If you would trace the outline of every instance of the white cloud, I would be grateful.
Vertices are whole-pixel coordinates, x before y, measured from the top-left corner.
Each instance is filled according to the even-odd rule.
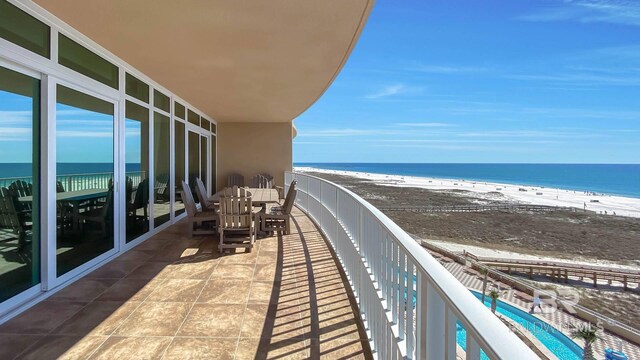
[[[441,65],[427,65],[421,64],[416,66],[407,68],[407,70],[419,72],[438,74],[465,74],[486,72],[490,69],[485,67],[469,66]]]
[[[423,122],[421,123],[398,123],[394,124],[397,126],[406,127],[430,128],[439,127],[455,127],[459,126],[456,124],[437,122]]]
[[[58,137],[80,137],[87,138],[87,137],[94,138],[108,138],[113,137],[113,133],[108,131],[101,132],[99,131],[87,131],[65,130],[60,130],[56,133]]]
[[[406,85],[400,84],[393,85],[387,86],[377,92],[366,95],[365,94],[365,98],[370,99],[377,99],[391,96],[407,92],[408,88]]]
[[[599,22],[622,24],[640,26],[640,2],[633,0],[565,0],[556,3],[537,12],[517,17],[518,20],[538,22],[567,21],[576,21],[584,23]]]
[[[329,129],[310,131],[298,131],[298,137],[332,137],[355,136],[378,135],[388,134],[390,131],[383,129],[353,129],[348,128],[344,129]]]

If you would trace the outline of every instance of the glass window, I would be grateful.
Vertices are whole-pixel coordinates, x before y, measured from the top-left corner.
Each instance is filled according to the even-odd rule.
[[[194,192],[194,199],[198,199],[195,193],[195,179],[200,176],[200,135],[195,132],[189,131],[188,134],[188,178],[189,184]]]
[[[188,110],[188,121],[193,124],[194,124],[199,127],[200,125],[200,116],[194,112],[190,110]]]
[[[217,166],[216,161],[216,140],[217,142],[216,136],[211,135],[213,136],[209,137],[211,138],[211,145],[210,160],[211,168],[210,166],[211,176],[211,192],[214,193],[217,191],[217,185],[216,178],[217,174],[216,167]]]
[[[201,136],[200,139],[200,177],[202,181],[206,186],[207,183],[207,160],[208,156],[207,141],[207,137],[205,136]]]
[[[179,215],[185,211],[184,204],[179,193],[182,191],[182,183],[185,179],[185,124],[178,121],[174,121],[175,131],[175,190],[175,200],[174,207],[175,215]]]
[[[58,84],[57,89],[56,122],[56,137],[57,201],[58,214],[56,218],[57,238],[57,275],[62,275],[114,248],[114,220],[113,191],[114,151],[114,109],[113,104]]]
[[[166,112],[170,112],[170,100],[168,96],[154,89],[154,106],[157,108],[162,110]]]
[[[155,179],[153,192],[154,198],[153,206],[154,210],[154,225],[156,227],[166,222],[170,219],[170,191],[171,187],[170,180],[170,126],[169,117],[156,112],[154,115],[154,175]]]
[[[216,124],[212,123],[211,122],[211,127],[210,131],[215,134],[217,133],[217,128]]]
[[[125,78],[125,90],[126,94],[131,96],[146,103],[149,103],[149,85],[138,79],[130,74],[126,73]]]
[[[185,107],[181,104],[177,102],[175,102],[174,105],[175,106],[174,110],[175,116],[176,116],[184,120],[185,120]]]
[[[40,122],[39,106],[40,80],[0,67],[0,245],[0,303],[40,283],[39,227],[39,183],[39,143],[38,126]]]
[[[62,34],[59,34],[58,57],[58,62],[62,65],[116,89],[118,88],[118,76],[119,72],[118,67],[112,64],[108,61],[99,56]]]
[[[4,0],[0,0],[0,37],[46,58],[50,58],[50,28],[46,25],[30,15]]]
[[[210,122],[204,118],[201,118],[201,126],[206,132],[210,131]]]
[[[148,178],[149,166],[149,110],[128,100],[126,104],[125,133],[125,163],[126,175],[125,180],[126,232],[126,242],[130,242],[149,231],[149,182]]]

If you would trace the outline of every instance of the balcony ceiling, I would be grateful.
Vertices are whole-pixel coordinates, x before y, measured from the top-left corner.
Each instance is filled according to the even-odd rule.
[[[245,0],[239,1],[217,0],[188,0],[174,1],[142,0],[34,0],[41,6],[117,56],[220,122],[282,122],[291,121],[316,101],[331,83],[345,62],[359,36],[375,0]]]

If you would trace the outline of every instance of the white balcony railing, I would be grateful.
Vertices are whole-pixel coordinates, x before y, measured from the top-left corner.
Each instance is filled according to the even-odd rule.
[[[332,246],[345,272],[353,292],[375,356],[379,359],[455,359],[457,348],[456,328],[459,322],[466,330],[466,359],[479,359],[485,355],[490,359],[538,359],[536,355],[449,272],[404,231],[375,207],[350,191],[334,183],[313,176],[297,173],[285,172],[285,186],[287,190],[292,180],[296,179],[298,192],[295,204],[315,221]]]

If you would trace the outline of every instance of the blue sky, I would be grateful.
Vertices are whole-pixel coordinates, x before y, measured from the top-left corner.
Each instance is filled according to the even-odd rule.
[[[640,1],[628,0],[501,0],[436,0],[432,1],[378,0],[357,45],[339,76],[319,101],[295,120],[299,135],[294,139],[294,162],[511,162],[534,163],[640,163]]]

